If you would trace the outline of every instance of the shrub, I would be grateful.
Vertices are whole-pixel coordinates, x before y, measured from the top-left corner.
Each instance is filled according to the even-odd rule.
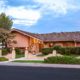
[[[75,55],[80,55],[80,47],[65,47],[57,46],[53,46],[55,47],[48,48],[44,48],[40,51],[44,54],[47,54],[52,53],[53,50],[55,50],[59,53],[63,55],[72,55],[70,54]]]
[[[24,54],[24,51],[22,49],[18,48],[15,49],[17,55],[18,54]]]
[[[6,54],[10,53],[10,48],[3,48],[2,51],[2,55],[6,55]]]
[[[49,57],[46,59],[44,59],[44,63],[52,63],[65,64],[80,64],[80,59],[78,59],[72,56],[65,56],[59,57],[61,56],[58,56],[54,57]]]
[[[62,53],[61,52],[62,47],[60,46],[56,46],[52,47],[54,49],[52,50],[56,50],[58,53]]]
[[[17,48],[15,49],[16,53],[16,58],[24,57],[24,50],[19,48]]]
[[[80,47],[62,47],[59,52],[62,54],[69,55],[73,54],[76,55],[80,55]]]
[[[8,61],[8,59],[4,57],[0,57],[0,61]]]
[[[52,53],[53,49],[54,48],[44,48],[40,50],[42,51],[41,52],[45,55],[50,54],[48,53]]]

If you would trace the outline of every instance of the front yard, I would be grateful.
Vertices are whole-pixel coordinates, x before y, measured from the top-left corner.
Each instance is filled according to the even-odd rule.
[[[67,56],[63,55],[65,56],[55,56],[49,57],[43,60],[15,60],[14,62],[29,63],[43,63],[56,64],[80,64],[80,58],[78,58],[74,56]]]
[[[8,61],[8,59],[4,57],[0,57],[0,62],[4,61]]]
[[[16,60],[13,62],[17,62],[26,63],[43,63],[45,61],[39,60]]]

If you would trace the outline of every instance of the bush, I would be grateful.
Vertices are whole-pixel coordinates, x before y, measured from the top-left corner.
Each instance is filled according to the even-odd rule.
[[[6,55],[6,54],[10,53],[10,48],[3,48],[2,51],[2,55]]]
[[[65,47],[57,46],[53,46],[55,47],[48,48],[44,48],[40,51],[44,54],[47,54],[52,53],[53,50],[56,50],[58,54],[59,53],[63,55],[72,55],[70,54],[75,55],[80,55],[80,47]]]
[[[65,56],[59,57],[61,56],[58,56],[54,57],[49,57],[46,59],[44,59],[44,63],[52,63],[65,64],[80,64],[80,59],[78,59],[72,56]]]
[[[61,47],[61,49],[59,49],[59,52],[64,55],[64,54],[67,55],[72,55],[70,54],[76,55],[80,55],[80,47]]]
[[[8,61],[8,59],[4,57],[0,57],[0,61]]]
[[[42,51],[41,52],[45,55],[50,54],[48,53],[52,53],[53,49],[54,48],[44,48],[40,50]]]
[[[62,53],[61,52],[62,47],[60,46],[56,46],[52,47],[54,49],[52,50],[56,50],[58,53]]]
[[[17,48],[15,49],[16,53],[16,58],[24,57],[24,50],[22,49]]]
[[[17,48],[15,49],[16,53],[17,54],[24,54],[24,50],[19,48]]]

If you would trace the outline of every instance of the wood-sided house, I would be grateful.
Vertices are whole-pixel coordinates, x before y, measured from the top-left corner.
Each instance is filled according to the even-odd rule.
[[[69,47],[67,46],[72,47],[76,47],[80,46],[80,32],[67,32],[55,33],[41,34],[37,34],[33,33],[20,30],[16,29],[12,29],[12,31],[11,32],[15,34],[16,34],[15,38],[13,39],[17,41],[17,43],[12,45],[15,47],[22,48],[28,48],[30,51],[39,52],[40,49],[42,48],[51,47],[57,45],[65,47]]]

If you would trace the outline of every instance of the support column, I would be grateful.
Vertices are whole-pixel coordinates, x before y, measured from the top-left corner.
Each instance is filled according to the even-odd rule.
[[[0,57],[2,57],[2,49],[0,47]]]
[[[15,48],[13,46],[12,51],[12,59],[15,59],[16,57]]]
[[[54,55],[52,56],[57,56],[57,54],[56,50],[53,50],[52,54]]]
[[[75,41],[75,47],[77,47],[77,43]]]
[[[28,52],[28,48],[26,46],[25,51],[25,58],[28,58],[29,53]]]

